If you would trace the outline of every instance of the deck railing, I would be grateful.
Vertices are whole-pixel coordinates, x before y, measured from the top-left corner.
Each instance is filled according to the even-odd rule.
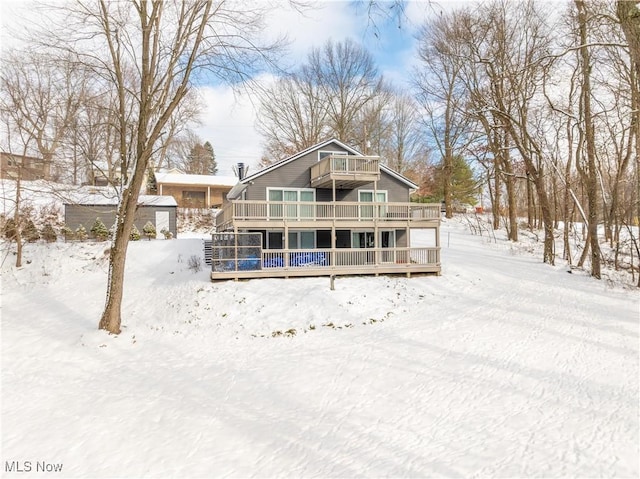
[[[332,174],[345,174],[349,175],[366,174],[379,174],[379,157],[358,156],[339,154],[333,154],[324,158],[311,167],[311,181]]]
[[[280,221],[327,220],[345,221],[349,220],[406,221],[421,221],[440,218],[440,204],[412,203],[351,202],[293,202],[253,201],[237,200],[226,204],[216,217],[216,225],[219,231],[223,230],[232,226],[234,222],[279,220]]]
[[[393,264],[398,266],[407,265],[438,265],[440,261],[440,248],[436,247],[406,248],[370,248],[328,249],[262,250],[260,257],[254,254],[242,257],[237,256],[237,248],[215,255],[212,261],[212,273],[237,271],[284,270],[300,268],[312,268],[320,270],[336,270],[343,274],[348,274],[350,268],[361,271],[368,266],[375,272],[376,266]]]

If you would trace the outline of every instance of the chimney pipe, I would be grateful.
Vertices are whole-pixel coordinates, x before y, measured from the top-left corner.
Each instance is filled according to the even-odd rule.
[[[239,180],[239,181],[243,180],[246,175],[248,168],[246,168],[244,163],[242,162],[238,162],[237,165],[236,170],[236,174]]]

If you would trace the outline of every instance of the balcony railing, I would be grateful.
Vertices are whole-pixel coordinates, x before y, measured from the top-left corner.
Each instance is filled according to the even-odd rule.
[[[322,187],[327,185],[332,181],[337,181],[337,184],[343,187],[352,187],[358,184],[379,180],[380,176],[380,162],[379,157],[358,156],[339,154],[333,154],[324,158],[310,168],[310,178],[312,187]]]
[[[223,231],[244,222],[257,221],[375,221],[383,222],[400,221],[412,223],[422,222],[426,220],[436,220],[440,218],[440,204],[412,203],[351,202],[292,202],[252,201],[238,200],[226,204],[216,217],[216,226],[218,231]]]

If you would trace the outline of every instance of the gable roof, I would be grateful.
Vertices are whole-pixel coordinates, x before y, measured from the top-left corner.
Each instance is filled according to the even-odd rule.
[[[349,153],[354,155],[363,156],[362,153],[334,138],[322,142],[311,146],[289,157],[272,164],[253,174],[246,177],[238,183],[242,184],[246,184],[255,179],[267,173],[294,161],[299,158],[315,150],[318,150],[330,144],[334,144]],[[418,186],[407,178],[395,171],[385,165],[381,164],[380,169],[404,183],[411,189],[418,189]],[[231,191],[244,189],[239,186],[239,185]]]

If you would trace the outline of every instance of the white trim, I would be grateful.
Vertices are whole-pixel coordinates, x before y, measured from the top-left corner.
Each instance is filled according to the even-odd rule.
[[[348,155],[348,152],[346,151],[322,150],[321,149],[317,151],[318,158],[318,162],[322,160],[321,154],[324,153],[329,154],[325,156],[329,156],[333,154],[336,155]]]
[[[388,190],[375,190],[359,189],[358,192],[358,202],[368,203],[366,202],[361,200],[360,194],[363,193],[372,193],[373,202],[376,203],[378,202],[376,196],[378,194],[384,193],[384,201],[381,202],[387,203],[388,201]]]

